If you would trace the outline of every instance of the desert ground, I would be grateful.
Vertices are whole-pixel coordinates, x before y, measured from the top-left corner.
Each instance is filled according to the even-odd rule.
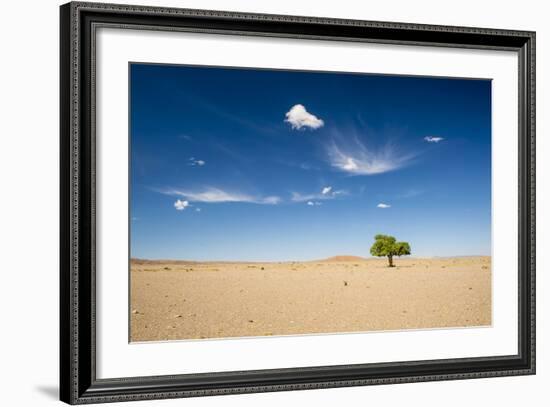
[[[481,326],[491,325],[491,257],[423,258],[394,259],[396,267],[387,268],[387,258],[367,259],[350,256],[338,256],[324,261],[265,263],[161,261],[131,259],[131,290],[130,295],[131,341],[156,341],[186,339],[217,338],[412,329]]]

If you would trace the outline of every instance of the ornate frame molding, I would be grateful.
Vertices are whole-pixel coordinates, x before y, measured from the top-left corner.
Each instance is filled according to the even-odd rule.
[[[92,403],[321,388],[535,374],[535,33],[523,31],[292,16],[76,2],[61,5],[60,74],[61,165],[60,248],[60,399],[71,404]],[[167,30],[278,37],[403,44],[409,45],[511,50],[519,53],[519,220],[519,354],[509,356],[284,369],[149,377],[106,379],[96,379],[95,321],[95,29],[100,26],[115,26],[120,28],[144,30]]]

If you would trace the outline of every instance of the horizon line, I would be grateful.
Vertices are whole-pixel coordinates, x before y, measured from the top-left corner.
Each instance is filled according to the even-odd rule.
[[[136,261],[163,262],[177,262],[200,263],[285,263],[308,262],[320,262],[340,258],[338,257],[346,258],[344,257],[352,258],[347,261],[358,261],[384,259],[388,256],[371,256],[367,257],[354,255],[336,255],[323,258],[318,258],[306,260],[298,260],[294,259],[284,260],[231,260],[223,259],[201,260],[192,259],[170,258],[154,258],[132,257],[129,258],[129,262]],[[399,259],[442,259],[457,258],[480,257],[492,257],[492,254],[469,254],[467,255],[445,255],[423,256],[403,256],[397,258]]]

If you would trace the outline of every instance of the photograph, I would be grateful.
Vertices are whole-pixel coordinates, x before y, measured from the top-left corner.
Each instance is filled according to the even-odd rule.
[[[367,73],[162,64],[129,61],[129,342],[211,339],[479,327],[492,326],[492,82],[490,78],[429,77]]]

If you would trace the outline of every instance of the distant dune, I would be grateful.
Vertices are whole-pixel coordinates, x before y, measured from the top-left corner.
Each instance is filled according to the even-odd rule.
[[[324,262],[355,262],[364,261],[368,259],[359,256],[347,255],[336,255],[338,256],[333,256],[319,261]]]
[[[384,257],[380,258],[374,257],[368,257],[368,258],[352,255],[336,255],[323,259],[317,259],[306,261],[298,261],[294,260],[282,261],[254,261],[218,260],[205,261],[193,260],[156,259],[150,259],[130,258],[131,265],[156,265],[165,264],[177,265],[210,264],[275,264],[298,263],[334,263],[357,262],[381,260],[388,260]],[[396,258],[396,261],[418,259],[416,260],[459,259],[474,259],[488,257],[483,255],[476,255],[468,256],[441,256],[421,257],[409,256],[401,258]]]
[[[131,264],[136,265],[147,265],[168,264],[177,265],[215,263],[241,263],[245,264],[266,263],[295,263],[301,261],[294,261],[290,260],[281,262],[281,261],[266,262],[258,261],[227,261],[223,260],[217,261],[205,261],[183,260],[173,260],[165,259],[153,260],[147,259],[131,258]],[[369,259],[358,256],[348,255],[337,255],[331,257],[319,260],[311,260],[311,262],[352,262],[367,261]]]
[[[194,264],[199,262],[194,261],[182,260],[153,260],[145,259],[131,258],[130,261],[131,265],[147,265],[168,264],[177,265],[179,264],[183,265],[190,264]]]

